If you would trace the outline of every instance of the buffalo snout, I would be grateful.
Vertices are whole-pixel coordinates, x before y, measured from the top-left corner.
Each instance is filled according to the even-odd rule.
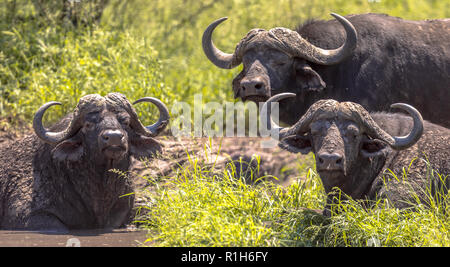
[[[319,154],[318,155],[318,159],[316,164],[318,170],[334,171],[339,170],[343,170],[344,167],[343,162],[343,156],[340,154],[335,152],[333,153],[323,152]]]
[[[244,98],[258,97],[262,98],[266,98],[270,97],[268,87],[268,81],[259,76],[248,78],[247,77],[241,80],[240,86],[241,92],[241,97]]]
[[[271,95],[270,77],[267,70],[258,59],[249,67],[248,71],[244,71],[241,79],[234,82],[234,86],[238,86],[237,90],[235,89],[238,93],[236,96],[241,98],[244,101],[248,100],[256,102],[262,101],[266,101]]]
[[[112,130],[111,129],[104,131],[101,135],[101,139],[105,146],[119,146],[123,144],[123,140],[124,134],[119,130]]]
[[[114,159],[120,159],[126,154],[128,145],[128,141],[124,132],[118,129],[108,129],[101,132],[99,136],[99,142],[101,151],[107,158]]]

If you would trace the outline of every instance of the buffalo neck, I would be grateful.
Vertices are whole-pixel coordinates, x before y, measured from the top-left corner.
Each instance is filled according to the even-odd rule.
[[[133,192],[132,182],[128,177],[127,172],[130,165],[130,158],[126,157],[120,161],[116,162],[97,163],[95,159],[86,160],[82,160],[75,162],[58,162],[52,161],[51,164],[41,164],[39,158],[51,158],[50,149],[42,149],[43,153],[37,153],[34,160],[34,168],[39,170],[34,186],[33,199],[39,199],[44,198],[49,199],[49,201],[38,205],[33,208],[35,212],[43,212],[48,214],[52,214],[66,225],[77,225],[77,227],[94,228],[102,228],[107,224],[112,211],[122,196],[127,195]],[[54,179],[51,183],[42,181],[49,179]],[[37,201],[34,203],[41,203]]]
[[[375,188],[380,185],[378,183],[380,174],[390,166],[390,163],[397,153],[388,147],[382,154],[377,156],[368,158],[360,156],[356,159],[357,164],[353,164],[345,177],[344,182],[338,187],[344,194],[349,196],[355,200],[375,200],[376,196],[373,192],[376,192]],[[326,188],[326,192],[329,196],[327,199],[327,206],[332,203],[335,203],[330,193],[334,192],[332,188]],[[341,195],[341,199],[346,197]]]

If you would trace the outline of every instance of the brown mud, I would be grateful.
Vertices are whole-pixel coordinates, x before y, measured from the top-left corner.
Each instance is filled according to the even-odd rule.
[[[21,231],[16,231],[0,230],[0,247],[135,247],[145,242],[147,232],[145,231],[121,229],[116,229],[112,230],[85,230],[71,231],[67,233],[49,232]]]
[[[270,147],[262,147],[272,140],[269,138],[245,137],[190,138],[177,138],[165,136],[157,139],[164,145],[163,154],[154,159],[149,162],[145,161],[138,161],[134,162],[131,172],[138,177],[148,176],[155,177],[169,176],[175,170],[181,168],[189,164],[189,159],[197,159],[205,167],[213,167],[218,170],[222,170],[225,168],[231,168],[241,177],[245,178],[248,183],[252,183],[260,178],[271,181],[278,184],[287,185],[297,179],[302,179],[305,174],[301,172],[304,168],[304,164],[313,165],[312,157],[297,154],[293,154],[278,147],[276,142]],[[140,184],[139,178],[135,178],[136,183]]]

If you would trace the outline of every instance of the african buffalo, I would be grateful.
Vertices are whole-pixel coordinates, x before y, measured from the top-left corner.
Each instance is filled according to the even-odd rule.
[[[33,121],[34,134],[3,147],[0,152],[0,229],[24,229],[57,230],[104,228],[114,228],[123,226],[131,221],[134,199],[132,181],[109,170],[114,169],[124,172],[129,170],[131,157],[152,157],[162,148],[159,142],[152,138],[158,135],[167,125],[169,118],[167,107],[159,100],[151,97],[142,98],[134,103],[149,102],[155,104],[160,112],[160,119],[151,126],[143,126],[134,109],[124,95],[117,93],[111,93],[103,97],[97,94],[88,95],[81,98],[74,111],[66,116],[49,130],[45,129],[42,124],[42,118],[46,110],[53,105],[61,105],[57,102],[50,102],[43,105],[37,112]]]
[[[212,43],[211,36],[214,30],[225,18],[217,20],[207,27],[203,35],[202,45],[207,58],[218,67],[228,69],[243,64],[243,69],[233,81],[233,92],[237,99],[265,102],[270,96],[285,92],[291,92],[297,95],[295,101],[287,100],[280,103],[280,120],[291,125],[316,101],[322,99],[333,99],[339,101],[350,101],[359,103],[369,111],[384,111],[389,109],[390,104],[398,102],[408,103],[420,109],[425,119],[450,128],[450,19],[418,21],[412,21],[381,14],[371,14],[351,15],[344,17],[332,13],[336,20],[327,21],[311,20],[298,27],[295,31],[280,27],[269,30],[253,29],[239,42],[233,54],[228,54],[221,51]]]
[[[294,153],[307,153],[311,151],[315,154],[317,171],[323,183],[326,193],[335,192],[333,188],[338,187],[347,195],[355,199],[374,200],[378,197],[385,197],[395,206],[399,208],[409,207],[408,201],[413,201],[411,189],[415,191],[419,198],[426,201],[425,192],[428,185],[433,185],[427,189],[446,193],[450,188],[450,178],[446,178],[450,173],[450,129],[422,120],[421,114],[410,105],[397,103],[391,106],[409,112],[412,118],[404,114],[380,112],[368,113],[361,105],[350,102],[340,102],[333,100],[320,100],[311,106],[305,114],[292,126],[288,128],[281,128],[270,119],[271,129],[279,133],[279,147]],[[267,104],[289,97],[293,97],[293,93],[283,93],[274,96],[269,99],[262,109],[261,119],[270,118],[270,113],[267,109]],[[403,167],[407,172],[407,183],[402,182]],[[398,180],[388,176],[387,168],[398,176]],[[326,204],[334,203],[330,193]],[[328,208],[323,212],[327,214]]]

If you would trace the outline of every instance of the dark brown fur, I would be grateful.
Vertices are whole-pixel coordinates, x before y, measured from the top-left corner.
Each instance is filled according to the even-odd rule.
[[[450,187],[450,130],[438,125],[424,121],[424,131],[419,141],[409,148],[402,150],[395,150],[385,143],[374,138],[356,120],[344,118],[337,114],[329,114],[328,119],[314,119],[303,131],[294,130],[286,137],[280,140],[280,147],[295,153],[299,152],[304,153],[311,151],[316,155],[317,170],[322,180],[325,190],[329,195],[327,202],[327,209],[323,212],[329,215],[329,205],[335,201],[331,193],[335,192],[333,188],[338,187],[344,193],[354,199],[367,200],[374,200],[378,197],[389,199],[390,203],[399,208],[408,207],[414,201],[413,192],[423,201],[427,202],[426,189],[447,193]],[[403,136],[408,134],[413,125],[412,119],[405,115],[397,113],[382,113],[370,113],[373,120],[379,127],[392,136]],[[342,159],[326,166],[320,159],[322,153],[339,155]],[[441,180],[437,175],[431,176],[431,169],[443,176]],[[407,174],[407,182],[403,181],[402,175],[405,170]],[[399,180],[395,179],[388,170],[392,171]]]
[[[263,101],[276,94],[286,92],[297,93],[296,99],[280,101],[280,120],[292,125],[312,104],[321,99],[333,99],[339,101],[352,101],[360,104],[369,111],[387,111],[392,103],[401,102],[412,105],[421,111],[423,117],[431,122],[450,127],[450,50],[450,19],[419,21],[412,21],[380,14],[362,14],[345,16],[356,28],[358,35],[357,46],[352,56],[337,64],[328,66],[315,64],[299,57],[288,57],[282,52],[263,46],[246,52],[243,57],[243,70],[233,81],[234,96],[244,100]],[[295,29],[299,34],[315,46],[325,49],[335,49],[345,42],[345,29],[335,20],[324,21],[318,20],[311,20]]]
[[[131,163],[131,156],[140,157],[151,157],[162,148],[154,138],[140,135],[132,128],[134,124],[127,119],[136,115],[125,97],[119,94],[110,94],[104,99],[109,99],[107,105],[91,102],[92,98],[86,97],[82,98],[76,110],[82,114],[77,120],[80,124],[79,129],[74,127],[74,134],[56,144],[43,143],[34,133],[0,148],[0,229],[64,230],[73,229],[114,228],[123,226],[131,221],[134,199],[132,181],[110,170],[115,169],[125,172],[129,170]],[[53,131],[59,131],[66,128],[74,119],[75,114],[71,113],[50,129]],[[121,132],[124,136],[113,144],[102,139],[108,131]],[[92,113],[91,106],[96,108]],[[117,146],[121,146],[120,152]],[[100,95],[95,98],[101,99]]]

